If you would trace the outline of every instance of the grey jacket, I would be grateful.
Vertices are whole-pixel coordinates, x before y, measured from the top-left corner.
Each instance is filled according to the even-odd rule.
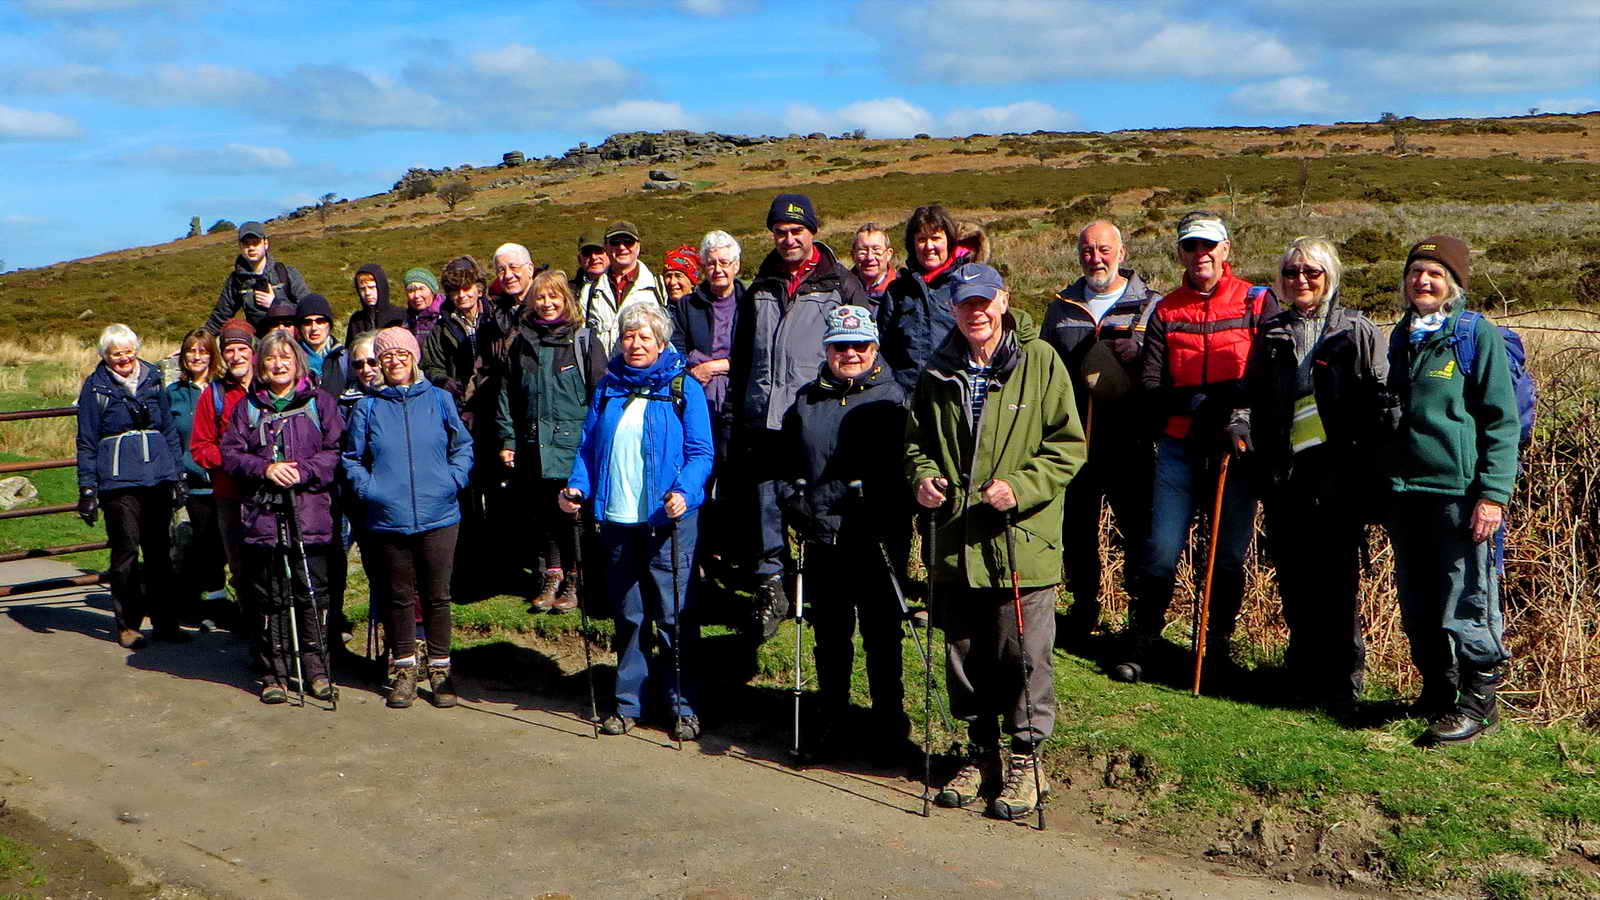
[[[784,415],[801,388],[813,380],[825,358],[822,343],[828,313],[842,305],[866,306],[865,294],[859,280],[840,264],[832,250],[817,241],[821,259],[789,298],[787,269],[775,250],[767,256],[743,298],[733,342],[731,382],[736,429],[765,429],[775,432],[782,429]]]

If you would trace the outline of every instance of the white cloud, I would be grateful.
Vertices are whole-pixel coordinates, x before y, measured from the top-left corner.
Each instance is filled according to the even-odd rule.
[[[0,104],[0,142],[17,141],[62,140],[76,138],[82,135],[82,129],[75,120],[59,114],[23,109]]]
[[[291,154],[283,148],[230,143],[220,147],[202,148],[166,144],[153,146],[118,157],[118,162],[131,167],[160,169],[187,174],[206,175],[256,175],[265,173],[288,171],[296,166]]]
[[[1567,98],[1549,98],[1541,100],[1534,105],[1542,112],[1549,113],[1575,113],[1588,112],[1600,109],[1600,101],[1593,97],[1569,97]]]
[[[675,0],[674,7],[683,12],[692,15],[702,17],[715,17],[729,15],[749,5],[739,0]]]
[[[473,126],[474,112],[460,105],[445,104],[436,96],[389,79],[374,76],[341,66],[325,65],[301,65],[272,85],[272,92],[258,99],[266,108],[261,111],[268,118],[284,116],[292,123],[321,131],[338,132],[375,129],[431,131]]]
[[[1042,102],[1029,100],[1005,105],[975,108],[959,107],[948,111],[943,118],[945,129],[951,134],[1023,132],[1038,130],[1065,130],[1077,125],[1077,117],[1070,112]]]
[[[1326,79],[1304,76],[1291,76],[1270,81],[1244,85],[1229,94],[1227,100],[1229,106],[1247,114],[1274,117],[1336,115],[1348,109],[1349,98],[1332,87]]]
[[[832,133],[860,128],[872,137],[906,137],[916,133],[928,132],[933,128],[934,118],[927,110],[900,97],[888,97],[860,101],[832,110],[825,110],[812,105],[799,104],[788,106],[783,117],[783,126],[792,132],[805,133],[819,132]]]
[[[678,103],[646,100],[628,100],[593,110],[586,117],[587,121],[598,127],[612,132],[629,131],[658,131],[672,129],[692,129],[697,127],[695,120]]]

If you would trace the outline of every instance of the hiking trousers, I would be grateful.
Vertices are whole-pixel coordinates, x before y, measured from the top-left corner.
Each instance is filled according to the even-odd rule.
[[[841,716],[849,706],[854,662],[854,635],[859,617],[874,723],[882,736],[905,738],[910,734],[910,723],[904,710],[902,620],[882,555],[871,537],[860,537],[835,544],[808,543],[804,576],[805,616],[813,624],[816,668],[821,706],[828,716]]]
[[[698,530],[697,512],[692,510],[676,521],[678,558],[673,557],[672,525],[661,527],[601,522],[600,537],[607,570],[606,590],[615,614],[615,641],[618,657],[615,697],[616,713],[636,719],[644,714],[647,696],[660,695],[665,716],[680,708],[684,716],[695,715],[690,696],[691,671],[681,667],[682,692],[675,692],[674,658],[692,629],[680,628],[680,618],[690,612],[684,608]],[[653,623],[658,654],[651,661],[645,629]],[[676,569],[676,595],[674,591],[674,565]]]
[[[933,591],[935,599],[934,626],[945,629],[947,689],[952,716],[967,722],[971,741],[981,747],[996,747],[1002,726],[1014,749],[1027,752],[1052,734],[1057,708],[1052,671],[1052,655],[1055,639],[1055,587],[1024,588],[1021,597],[1025,635],[1021,648],[1032,664],[1028,687],[1034,712],[1030,720],[1023,686],[1024,668],[1020,651],[1011,589],[955,587],[937,583]]]
[[[147,612],[156,631],[172,631],[179,626],[179,612],[174,593],[169,530],[172,516],[172,484],[164,483],[155,486],[106,491],[99,496],[110,547],[109,575],[115,619],[119,629],[140,630]]]

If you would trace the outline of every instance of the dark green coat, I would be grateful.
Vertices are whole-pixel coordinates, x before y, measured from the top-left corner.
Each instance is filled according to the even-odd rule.
[[[1441,328],[1413,347],[1407,338],[1413,313],[1404,314],[1391,336],[1390,387],[1401,399],[1403,410],[1398,445],[1391,456],[1391,487],[1396,493],[1416,492],[1484,499],[1504,505],[1509,502],[1516,474],[1520,422],[1510,368],[1499,329],[1485,316],[1476,325],[1476,361],[1471,376],[1462,374],[1451,339],[1462,309],[1455,310]]]
[[[967,343],[959,329],[952,331],[918,378],[907,423],[905,469],[912,486],[925,477],[945,477],[951,481],[948,504],[937,512],[935,579],[976,588],[1010,588],[1010,568],[1006,555],[1003,515],[982,502],[978,489],[992,478],[1008,482],[1017,498],[1015,542],[1020,585],[1036,589],[1061,581],[1064,490],[1086,457],[1084,437],[1068,374],[1055,350],[1038,338],[1038,331],[1026,313],[1017,311],[1008,317],[1007,332],[994,358],[996,374],[977,423],[972,420],[966,372]]]
[[[593,386],[604,373],[606,361],[603,349],[590,333],[569,323],[551,328],[524,317],[509,347],[508,368],[499,396],[496,422],[502,448],[516,451],[519,470],[532,474],[527,468],[537,460],[539,478],[565,481],[570,476]]]

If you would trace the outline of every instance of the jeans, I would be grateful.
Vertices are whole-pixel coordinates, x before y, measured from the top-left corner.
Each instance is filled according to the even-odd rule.
[[[685,602],[698,528],[697,513],[692,511],[676,521],[676,560],[673,553],[673,528],[601,522],[601,544],[608,571],[606,588],[615,616],[615,640],[618,656],[615,703],[617,713],[634,719],[643,716],[646,693],[662,695],[665,712],[670,714],[695,715],[690,696],[691,670],[681,668],[681,684],[675,674],[675,656],[681,647],[679,621],[686,612]],[[654,624],[655,643],[661,650],[652,666],[643,641],[646,624]],[[684,628],[681,637],[692,641],[691,629]]]
[[[1178,439],[1163,436],[1157,447],[1150,528],[1130,619],[1134,634],[1153,637],[1161,632],[1174,589],[1176,567],[1196,511],[1212,509],[1217,475],[1217,457]],[[1216,552],[1207,641],[1224,658],[1242,603],[1244,583],[1243,563],[1253,535],[1256,503],[1249,456],[1231,461],[1221,507],[1221,521]],[[1203,572],[1203,561],[1197,568],[1197,578]]]

